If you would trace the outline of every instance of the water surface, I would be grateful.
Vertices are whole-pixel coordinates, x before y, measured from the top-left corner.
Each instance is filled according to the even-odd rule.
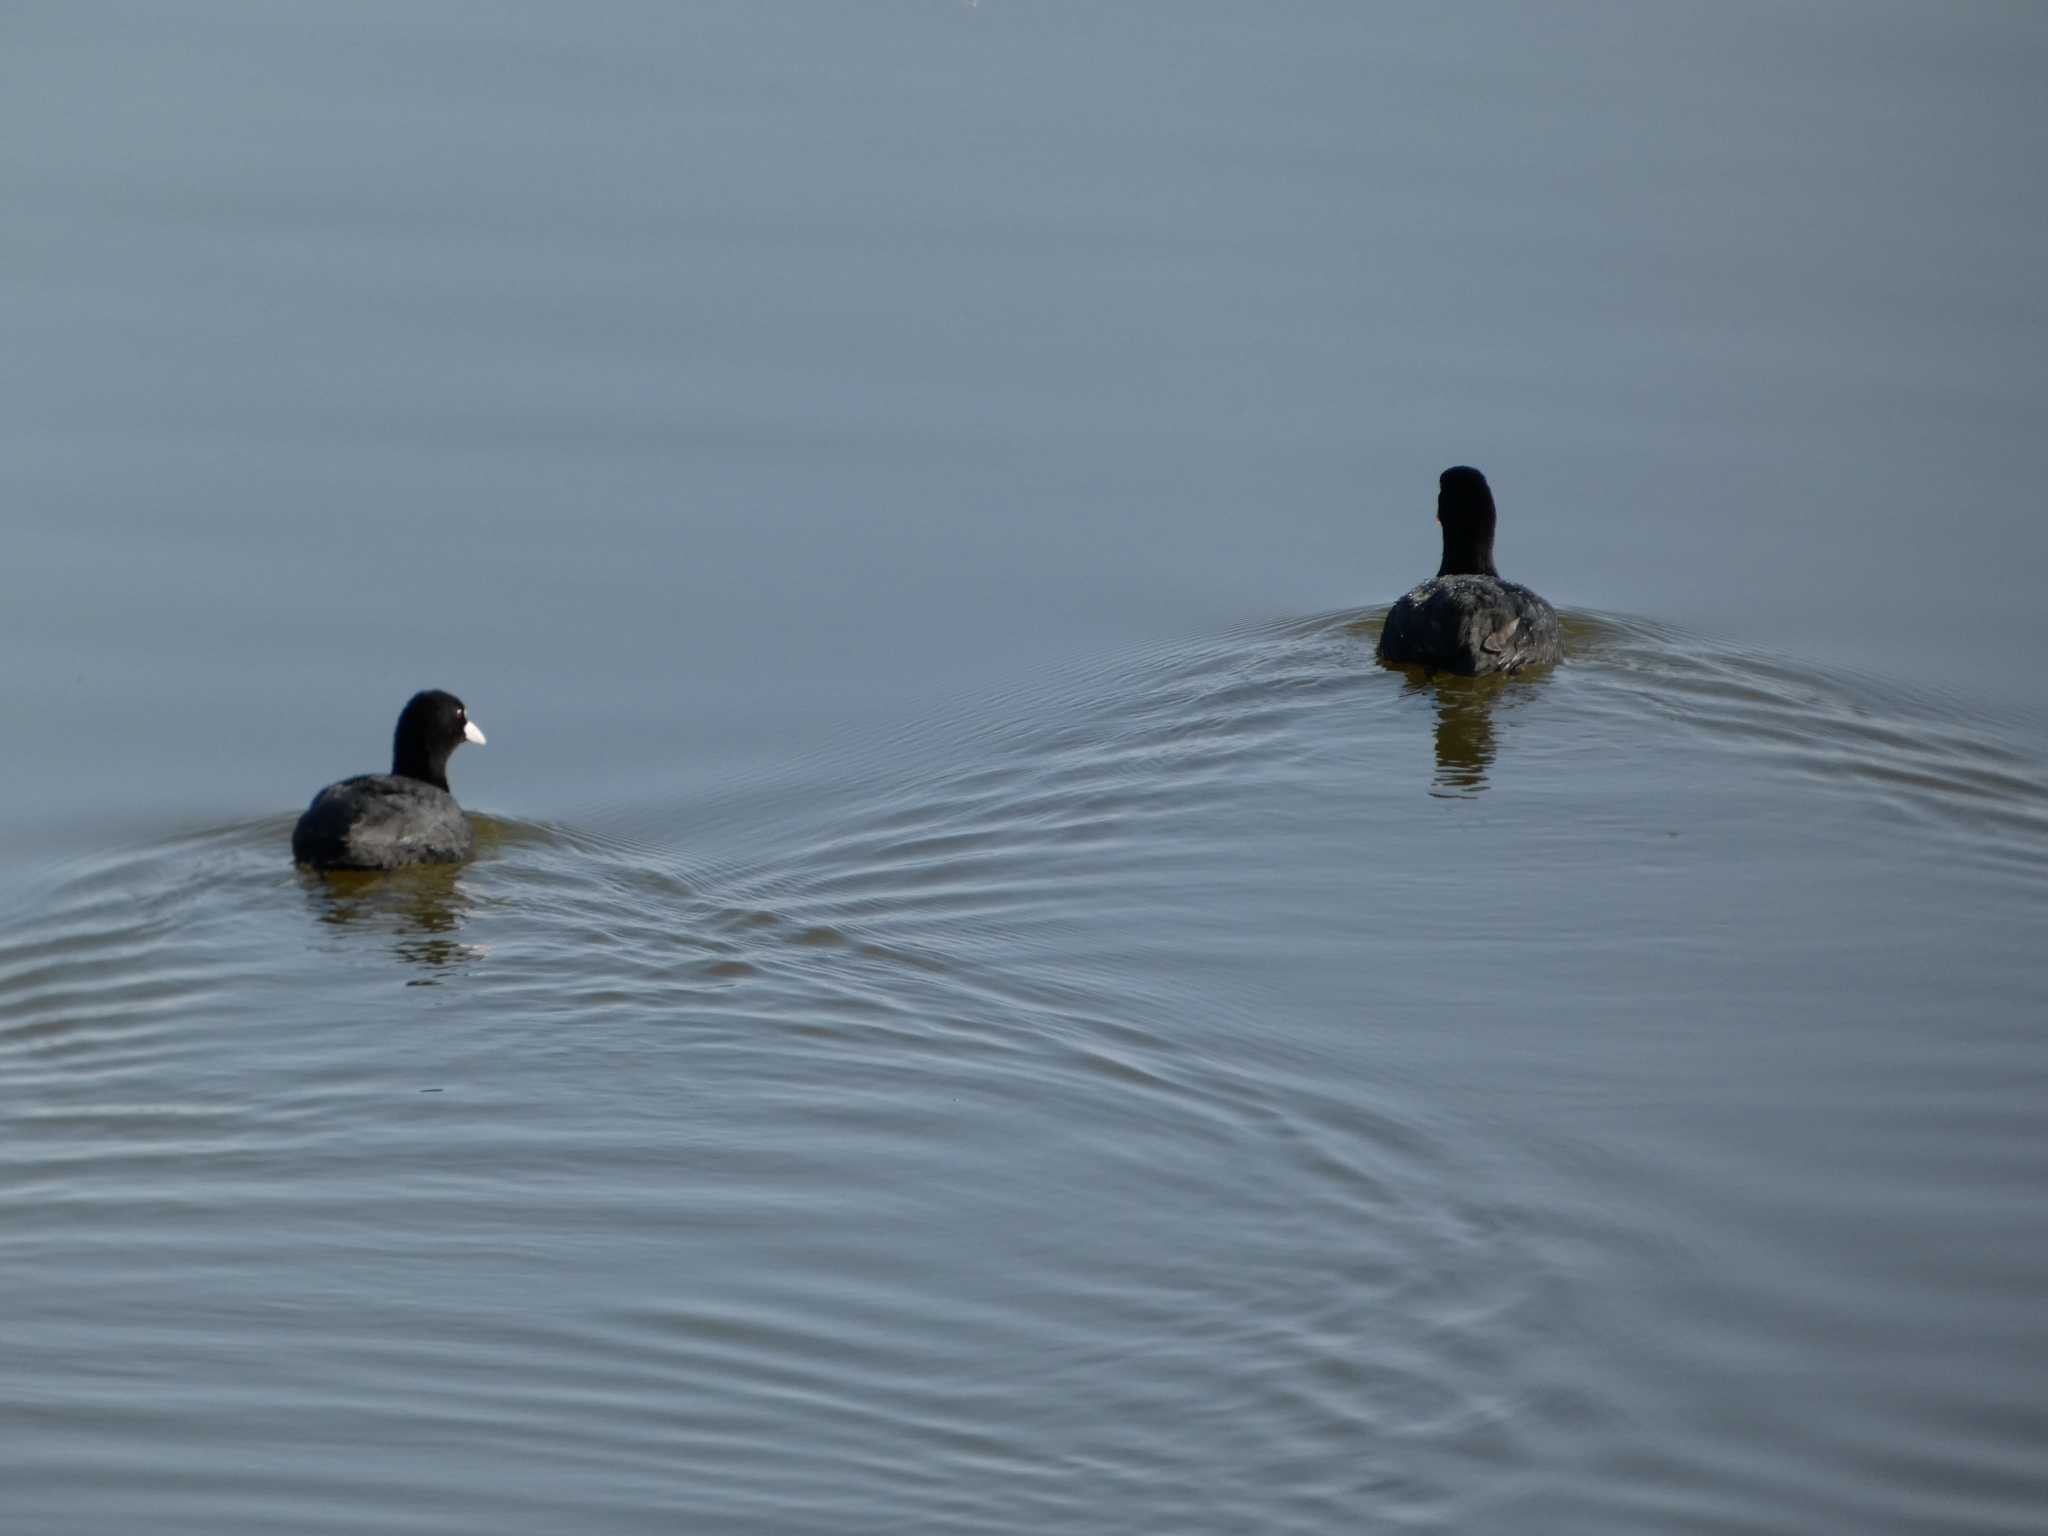
[[[2048,567],[2037,493],[2042,22],[2026,7],[1377,15],[1352,6],[606,5],[567,12],[211,4],[17,10],[0,53],[0,489],[10,793],[0,803],[0,1531],[2023,1531],[2048,1507],[2041,964],[2048,789],[2026,574]],[[1378,605],[1434,567],[1434,475],[1469,459],[1501,494],[1503,565],[1566,609],[1570,659],[1547,675],[1474,683],[1376,667]],[[323,781],[379,766],[398,705],[422,685],[458,690],[491,737],[452,768],[482,845],[466,868],[329,879],[290,867],[290,822]]]

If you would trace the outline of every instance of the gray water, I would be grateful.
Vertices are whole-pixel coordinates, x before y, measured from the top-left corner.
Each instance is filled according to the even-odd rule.
[[[2048,1520],[2048,1139],[2043,1136],[2048,725],[2038,682],[2043,206],[2048,20],[2032,6],[1493,9],[913,3],[551,7],[16,5],[0,21],[0,642],[9,726],[0,887],[0,1531],[2035,1532]],[[1568,662],[1546,675],[1477,684],[1378,669],[1380,606],[1435,566],[1434,475],[1469,460],[1495,481],[1504,567],[1567,611]],[[458,690],[491,738],[452,765],[481,846],[466,868],[326,879],[291,868],[290,823],[322,782],[382,765],[398,705],[426,685]]]

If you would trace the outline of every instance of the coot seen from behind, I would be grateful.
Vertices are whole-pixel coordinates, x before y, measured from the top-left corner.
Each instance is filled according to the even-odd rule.
[[[1378,657],[1382,661],[1476,676],[1557,662],[1562,656],[1561,625],[1553,607],[1530,589],[1501,579],[1492,560],[1496,513],[1488,482],[1476,468],[1456,465],[1441,474],[1437,517],[1442,528],[1443,554],[1438,575],[1404,595],[1391,609],[1379,638]]]
[[[295,861],[323,869],[386,870],[413,864],[460,862],[472,853],[475,835],[449,789],[445,768],[451,754],[464,740],[483,745],[487,738],[469,718],[461,700],[440,689],[418,692],[403,709],[394,734],[392,773],[362,775],[330,785],[317,795],[294,829],[292,844]]]

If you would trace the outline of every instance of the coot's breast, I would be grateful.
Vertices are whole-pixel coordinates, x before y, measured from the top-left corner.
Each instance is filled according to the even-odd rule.
[[[458,862],[471,856],[475,837],[466,816],[450,793],[420,780],[390,775],[364,775],[327,786],[315,798],[295,827],[292,846],[295,860],[320,868],[382,870],[420,863]]]
[[[1557,662],[1562,654],[1561,626],[1555,610],[1542,598],[1525,587],[1490,576],[1456,575],[1434,578],[1404,595],[1390,611],[1380,638],[1378,656],[1384,662],[1475,675],[1512,671]]]

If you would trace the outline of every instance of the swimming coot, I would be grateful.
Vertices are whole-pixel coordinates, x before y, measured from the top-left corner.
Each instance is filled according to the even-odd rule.
[[[1442,528],[1443,554],[1438,575],[1399,598],[1388,615],[1377,647],[1380,661],[1470,675],[1504,672],[1557,662],[1562,655],[1561,625],[1553,607],[1530,589],[1501,579],[1492,560],[1496,513],[1488,482],[1477,469],[1456,465],[1441,474],[1437,516]]]
[[[362,775],[333,784],[319,792],[294,829],[292,844],[295,861],[324,869],[386,870],[412,864],[460,862],[472,853],[473,831],[449,789],[445,768],[451,754],[464,740],[484,745],[485,734],[469,719],[463,701],[443,690],[416,693],[402,711],[394,734],[392,773]]]

